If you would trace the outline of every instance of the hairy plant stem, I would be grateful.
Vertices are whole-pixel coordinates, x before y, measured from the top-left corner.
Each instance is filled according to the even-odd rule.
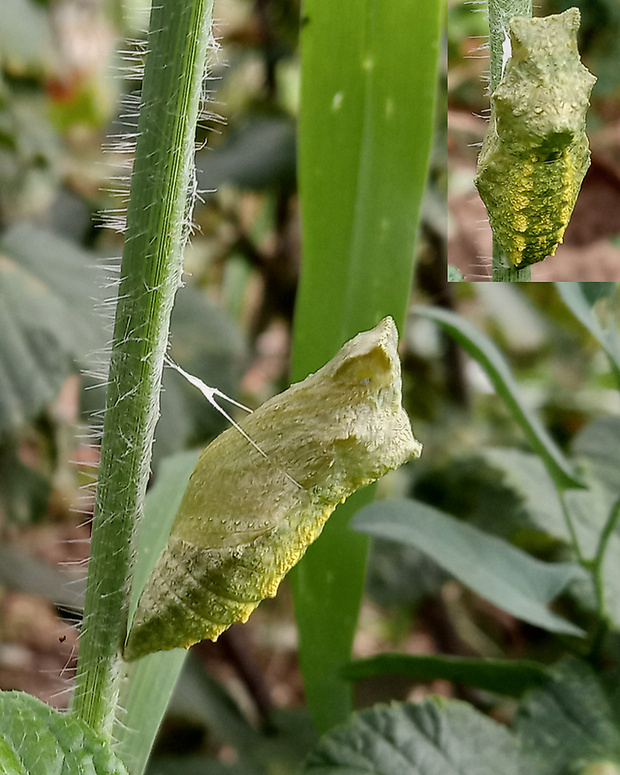
[[[532,17],[532,0],[488,0],[490,62],[490,93],[494,91],[501,81],[503,65],[502,60],[505,42],[509,37],[509,20],[515,16],[526,17]],[[531,282],[531,266],[520,269],[510,266],[494,238],[493,243],[493,259],[492,278],[493,282]]]
[[[531,266],[527,266],[521,269],[512,266],[509,261],[505,258],[501,249],[495,238],[493,238],[493,263],[492,278],[493,282],[531,282]],[[509,263],[509,266],[504,265]]]
[[[161,0],[152,7],[135,159],[113,339],[92,540],[91,556],[73,710],[99,734],[110,737],[118,695],[122,644],[126,630],[135,529],[141,513],[150,467],[153,432],[158,417],[161,374],[171,311],[182,270],[182,256],[187,234],[188,194],[192,180],[195,132],[211,28],[212,0]]]

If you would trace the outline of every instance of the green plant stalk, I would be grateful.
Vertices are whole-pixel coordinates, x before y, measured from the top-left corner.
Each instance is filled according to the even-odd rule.
[[[541,458],[558,491],[574,488],[584,489],[585,485],[576,477],[572,466],[536,416],[522,400],[517,384],[502,354],[491,340],[480,332],[466,319],[448,310],[437,307],[417,307],[416,314],[433,320],[441,326],[443,330],[451,336],[479,363],[489,377],[497,392],[514,418],[521,427],[533,449]]]
[[[570,536],[573,549],[577,557],[578,562],[590,573],[592,568],[588,565],[588,560],[585,558],[578,539],[574,523],[571,516],[570,511],[566,502],[565,493],[567,488],[559,487],[556,482],[557,490],[565,523],[567,527]]]
[[[504,257],[503,252],[494,237],[493,240],[493,259],[492,282],[531,282],[531,266],[527,266],[521,269],[512,266],[508,260]]]
[[[489,32],[490,64],[490,92],[494,91],[500,83],[502,76],[502,62],[504,41],[509,37],[509,20],[514,17],[532,17],[532,0],[488,0]]]
[[[302,23],[302,77],[299,134],[299,178],[302,212],[303,265],[295,315],[292,379],[298,381],[330,359],[346,339],[375,325],[385,314],[391,314],[402,331],[410,287],[419,210],[425,186],[432,135],[442,0],[343,0],[339,3],[305,0]],[[346,720],[351,708],[351,689],[338,670],[348,660],[364,585],[367,539],[346,529],[350,515],[372,497],[371,488],[354,495],[331,516],[319,540],[311,546],[292,574],[300,647],[300,659],[308,701],[317,728],[321,731]]]
[[[497,88],[502,76],[502,59],[504,42],[509,35],[508,26],[510,19],[516,16],[525,17],[532,17],[532,0],[488,0],[489,28],[490,66],[490,89],[491,93]],[[501,250],[495,239],[493,239],[493,282],[531,282],[531,266],[519,269],[512,266]]]
[[[136,149],[111,358],[86,598],[73,711],[98,733],[109,738],[115,714],[122,660],[121,649],[127,626],[133,546],[149,474],[153,433],[158,415],[161,374],[171,311],[182,269],[182,256],[187,234],[188,196],[191,180],[196,126],[210,34],[212,0],[160,0],[152,8]]]
[[[593,660],[598,660],[601,648],[610,625],[611,619],[605,599],[605,592],[603,574],[603,569],[606,552],[610,538],[614,533],[620,521],[620,498],[618,498],[611,509],[608,519],[601,534],[591,570],[596,595],[598,618],[598,624],[594,636],[590,655]]]

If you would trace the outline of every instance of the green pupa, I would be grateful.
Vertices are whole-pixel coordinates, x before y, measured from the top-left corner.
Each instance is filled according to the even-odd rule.
[[[262,599],[274,596],[280,582],[319,534],[333,509],[352,493],[422,452],[401,403],[401,373],[397,350],[397,329],[391,318],[385,318],[377,327],[354,337],[320,370],[271,399],[239,424],[246,437],[235,427],[227,429],[204,450],[190,478],[168,540],[141,595],[124,652],[125,659],[134,660],[152,652],[188,646],[205,638],[215,640],[232,622],[244,622]]]

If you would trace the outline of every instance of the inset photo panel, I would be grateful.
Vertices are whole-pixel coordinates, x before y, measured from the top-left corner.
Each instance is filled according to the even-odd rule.
[[[448,11],[448,142],[449,191],[448,278],[452,281],[488,282],[613,281],[620,279],[620,84],[618,77],[620,18],[617,4],[551,0],[532,4],[531,0],[469,2],[450,0]]]

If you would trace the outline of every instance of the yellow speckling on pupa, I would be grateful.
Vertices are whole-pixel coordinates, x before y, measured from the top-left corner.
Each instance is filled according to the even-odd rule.
[[[397,330],[391,318],[386,318],[375,328],[350,339],[325,367],[266,402],[240,424],[257,449],[234,427],[224,432],[205,449],[192,473],[167,542],[142,593],[125,649],[125,659],[134,660],[152,652],[188,646],[205,638],[215,640],[232,622],[244,622],[263,598],[275,596],[279,583],[319,534],[334,508],[357,490],[422,452],[401,403],[401,373],[397,350]]]

